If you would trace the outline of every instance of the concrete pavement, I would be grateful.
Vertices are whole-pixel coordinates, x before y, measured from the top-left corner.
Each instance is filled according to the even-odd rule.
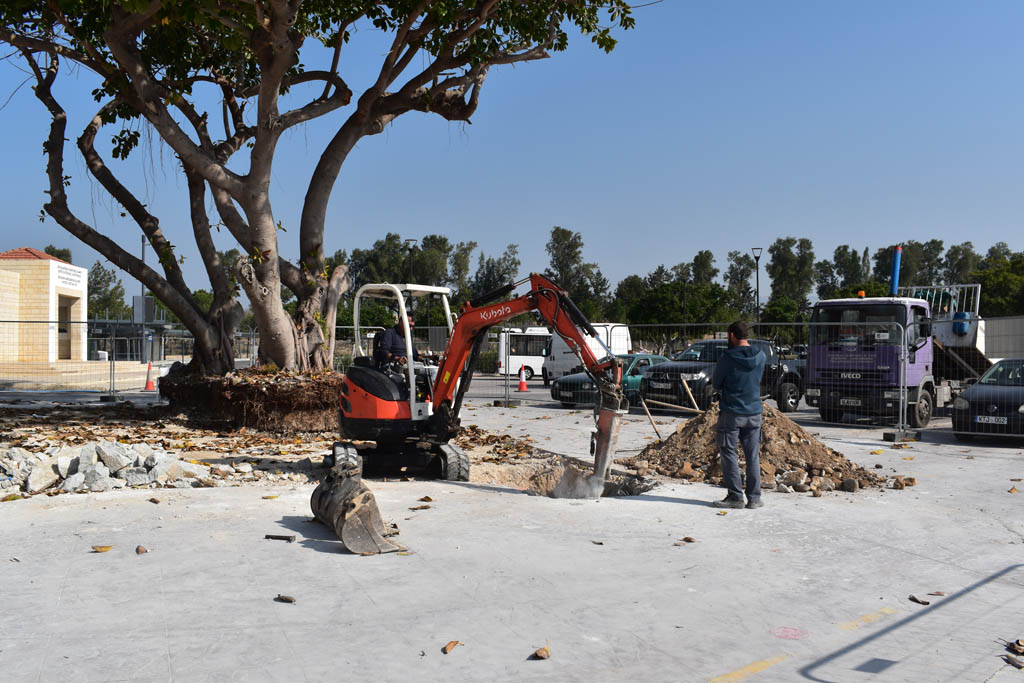
[[[1021,673],[1000,662],[1000,639],[1024,638],[1024,519],[1021,495],[1007,492],[1024,473],[1020,443],[955,444],[938,429],[907,450],[889,449],[877,429],[848,428],[820,429],[828,444],[868,467],[877,462],[919,480],[912,490],[808,495],[767,493],[765,509],[720,514],[707,504],[723,494],[712,486],[671,484],[638,497],[589,501],[551,500],[483,484],[432,482],[371,482],[385,519],[396,522],[413,554],[366,557],[349,555],[325,527],[308,521],[311,486],[114,492],[0,503],[0,581],[4,619],[0,621],[0,679],[7,681],[290,681],[527,680],[614,681],[632,678],[660,681],[733,680],[793,681],[1020,680]],[[478,407],[464,418],[490,429],[507,422],[533,436],[540,447],[573,455],[586,454],[587,414],[541,408],[499,409]],[[645,442],[646,416],[624,432],[620,451]],[[548,661],[527,661],[528,654],[547,644],[553,656]],[[263,539],[268,534],[297,534],[295,544]],[[434,499],[429,510],[410,511],[425,494]],[[451,639],[465,643],[446,656],[439,649]],[[296,605],[273,602],[278,593],[296,597]],[[91,545],[114,545],[109,553],[91,553]],[[933,603],[927,607],[908,601],[910,593]],[[685,535],[697,541],[674,546]],[[139,543],[151,552],[136,556]]]

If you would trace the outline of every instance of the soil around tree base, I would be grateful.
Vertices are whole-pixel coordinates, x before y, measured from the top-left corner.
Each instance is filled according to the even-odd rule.
[[[186,413],[191,421],[201,424],[227,423],[234,427],[286,434],[301,432],[337,431],[340,392],[344,376],[339,373],[327,372],[305,375],[279,371],[269,372],[258,369],[231,372],[224,376],[200,376],[183,372],[172,372],[159,380],[160,395],[168,400],[171,409]]]

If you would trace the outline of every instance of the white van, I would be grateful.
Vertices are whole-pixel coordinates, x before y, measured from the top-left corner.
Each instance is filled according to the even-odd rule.
[[[582,364],[579,358],[558,334],[553,334],[542,369],[544,385],[548,386],[551,380],[576,372]],[[632,353],[631,335],[627,325],[619,323],[591,323],[600,339],[610,350],[613,355]],[[599,359],[606,356],[607,352],[596,339],[585,334],[583,335],[591,350]]]

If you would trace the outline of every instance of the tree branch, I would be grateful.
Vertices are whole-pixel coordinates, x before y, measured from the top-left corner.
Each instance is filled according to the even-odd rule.
[[[116,177],[96,151],[94,145],[96,135],[103,124],[103,115],[115,107],[117,102],[111,101],[102,107],[88,124],[77,141],[77,145],[91,174],[103,187],[131,216],[143,232],[157,255],[169,283],[180,293],[192,302],[192,294],[185,281],[178,263],[174,257],[173,248],[169,241],[164,237],[157,218],[148,212],[143,205]]]
[[[235,196],[242,196],[245,188],[243,180],[194,143],[184,132],[170,114],[163,102],[165,98],[175,100],[181,97],[175,93],[169,93],[148,72],[141,59],[134,41],[155,13],[154,4],[159,8],[159,3],[154,0],[147,12],[139,15],[128,15],[116,5],[114,11],[116,18],[106,32],[104,38],[116,60],[129,77],[140,105],[139,111],[156,129],[162,138],[178,155],[184,164],[201,175],[212,184],[220,186]]]
[[[134,277],[156,294],[194,333],[208,331],[209,325],[186,298],[155,271],[123,249],[116,243],[77,218],[69,208],[64,187],[63,153],[66,128],[66,113],[52,94],[51,88],[58,71],[58,57],[52,53],[45,74],[36,63],[27,49],[23,53],[36,77],[37,83],[35,89],[36,97],[45,105],[51,116],[50,131],[44,146],[47,157],[47,173],[50,199],[42,208],[64,228]]]

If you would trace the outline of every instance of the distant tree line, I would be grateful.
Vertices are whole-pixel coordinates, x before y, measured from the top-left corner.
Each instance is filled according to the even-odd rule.
[[[597,263],[585,259],[582,234],[554,225],[545,248],[549,264],[543,273],[566,289],[587,318],[641,325],[720,322],[756,316],[755,260],[749,252],[729,251],[721,270],[712,251],[699,250],[690,261],[658,266],[646,274],[630,274],[612,288]],[[436,233],[412,240],[390,232],[369,247],[337,251],[327,259],[329,268],[347,264],[353,285],[339,303],[337,325],[352,325],[352,296],[361,285],[374,282],[415,283],[450,287],[452,308],[521,277],[518,244],[509,244],[501,254],[489,255],[479,251],[476,241],[454,242]],[[816,259],[811,239],[781,236],[767,248],[762,271],[761,320],[765,322],[795,322],[804,318],[814,296],[820,299],[855,296],[859,290],[873,297],[887,294],[895,244],[872,250],[843,244],[834,249],[831,258]],[[997,242],[982,254],[968,241],[945,248],[942,240],[909,241],[902,244],[900,286],[964,283],[982,284],[981,316],[986,317],[1024,315],[1024,252],[1013,252],[1005,242]],[[90,315],[129,316],[130,310],[124,301],[124,290],[113,269],[106,269],[98,262],[89,270]],[[385,307],[370,305],[363,309],[362,325],[392,325],[393,313]],[[428,301],[416,305],[417,324],[444,324],[441,308]],[[240,253],[232,249],[219,255],[229,276]],[[49,245],[46,252],[70,261],[70,251]],[[213,299],[200,289],[196,299]],[[295,306],[284,291],[286,305]]]

